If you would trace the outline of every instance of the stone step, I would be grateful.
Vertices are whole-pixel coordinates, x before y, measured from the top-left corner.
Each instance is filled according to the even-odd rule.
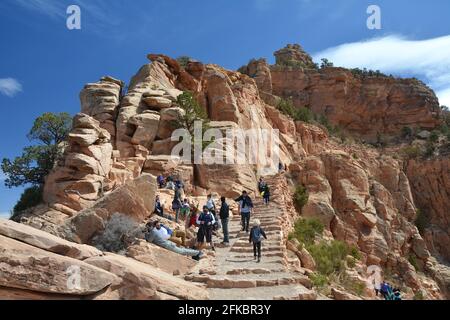
[[[253,246],[249,247],[244,247],[234,246],[230,248],[230,252],[249,253],[253,253]],[[286,249],[280,246],[262,246],[261,251],[262,252],[282,252]]]
[[[236,241],[233,245],[233,247],[253,247],[253,245],[252,244],[248,242],[248,236],[245,242],[245,239]],[[281,241],[273,240],[267,240],[263,242],[263,245],[272,246],[283,246],[283,244]]]
[[[284,285],[286,286],[270,287],[261,288],[261,287],[241,289],[224,289],[212,288],[208,289],[211,300],[224,300],[228,301],[232,300],[236,301],[237,300],[316,300],[317,296],[315,292],[300,285]]]
[[[206,283],[207,288],[220,288],[225,289],[242,288],[265,287],[271,287],[285,285],[300,284],[307,288],[312,288],[312,281],[307,277],[303,275],[294,275],[287,272],[281,273],[259,274],[220,275],[216,275],[186,276],[188,280],[196,282]]]
[[[285,269],[280,267],[281,268],[250,268],[246,267],[248,268],[236,268],[226,271],[225,275],[236,275],[257,274],[266,274],[277,273],[281,273],[285,271]]]

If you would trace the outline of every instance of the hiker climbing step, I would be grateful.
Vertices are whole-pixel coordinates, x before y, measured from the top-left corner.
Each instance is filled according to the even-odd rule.
[[[283,220],[279,213],[283,211],[283,204],[272,201],[265,196],[251,199],[247,193],[237,199],[243,216],[230,217],[228,226],[229,234],[229,245],[216,247],[214,266],[206,271],[185,275],[186,280],[204,284],[212,299],[232,300],[237,299],[244,300],[248,299],[265,300],[313,300],[317,298],[315,291],[311,290],[312,284],[307,276],[299,272],[292,271],[287,267],[288,255],[284,240]],[[264,183],[270,186],[276,186],[284,177],[279,175],[265,180],[261,179],[263,183],[260,190],[268,190]],[[280,192],[275,189],[270,193],[276,197]],[[257,253],[261,251],[261,257],[255,256],[255,248]],[[242,208],[251,203],[251,208]]]

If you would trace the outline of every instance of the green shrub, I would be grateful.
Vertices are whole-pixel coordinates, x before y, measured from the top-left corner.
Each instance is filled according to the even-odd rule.
[[[184,68],[186,68],[190,60],[193,60],[188,56],[181,56],[176,59],[180,66]]]
[[[424,300],[425,298],[425,297],[422,291],[420,290],[419,290],[415,292],[414,295],[413,300]]]
[[[42,199],[43,189],[41,186],[35,186],[25,189],[16,205],[15,206],[13,210],[14,215],[19,213],[27,209],[29,209],[38,205],[42,203]]]
[[[322,274],[327,276],[345,270],[345,264],[346,258],[350,250],[347,244],[343,242],[335,240],[329,243],[323,241],[318,244],[314,244],[307,247],[308,250],[314,259],[316,263],[317,271]]]
[[[324,287],[329,284],[329,280],[327,276],[317,273],[313,273],[308,275],[314,287],[320,287],[318,288]]]
[[[436,150],[436,145],[431,140],[427,142],[425,150],[423,156],[426,158],[432,157],[434,154]]]
[[[405,158],[409,160],[410,159],[414,159],[418,158],[421,154],[421,151],[419,147],[415,146],[409,146],[400,150],[401,155]]]
[[[306,107],[296,108],[293,103],[291,99],[285,100],[287,99],[281,99],[277,107],[281,112],[296,121],[302,121],[308,123],[310,123],[313,118],[313,114],[310,109]]]
[[[358,248],[355,246],[351,246],[350,249],[350,255],[356,260],[361,260],[362,257],[360,252]]]
[[[417,209],[416,219],[415,220],[415,224],[421,234],[423,235],[426,228],[428,228],[430,224],[430,220],[427,214],[421,210],[419,209]]]
[[[307,190],[304,186],[300,185],[298,186],[297,186],[293,196],[293,201],[296,208],[299,212],[300,212],[307,203],[309,198],[309,195]]]
[[[438,142],[439,138],[439,132],[435,130],[436,131],[432,131],[430,135],[429,140],[430,142],[434,143]]]
[[[419,267],[416,256],[412,254],[411,253],[408,257],[408,260],[413,267],[414,267],[416,271],[419,271]]]
[[[317,235],[321,235],[323,233],[324,227],[323,223],[318,219],[313,218],[311,219],[298,219],[294,226],[294,230],[291,234],[292,237],[296,239],[301,243],[307,245],[312,245]]]
[[[412,136],[413,132],[413,130],[409,127],[403,127],[401,133],[402,138],[408,138]]]
[[[322,57],[321,62],[320,68],[322,69],[327,68],[334,67],[334,64],[332,62],[325,58],[323,58]]]
[[[296,112],[294,116],[294,120],[297,121],[302,121],[308,123],[310,123],[313,118],[313,114],[309,108],[305,107],[300,107]]]
[[[352,155],[353,159],[358,160],[359,158],[357,154],[354,154]]]

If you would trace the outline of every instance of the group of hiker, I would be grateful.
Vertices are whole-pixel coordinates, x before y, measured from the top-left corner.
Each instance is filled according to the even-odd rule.
[[[401,292],[400,289],[392,287],[392,285],[391,285],[385,281],[382,282],[382,283],[375,287],[375,291],[377,296],[381,295],[385,300],[402,300]]]
[[[174,220],[170,215],[165,214],[164,210],[164,206],[161,202],[160,196],[156,196],[155,207],[155,214],[170,221],[178,222],[181,218],[184,219],[186,232],[178,230],[172,230],[158,221],[150,222],[147,226],[146,240],[167,249],[183,255],[191,256],[198,261],[203,255],[202,250],[205,246],[205,244],[209,244],[211,250],[215,251],[213,236],[219,236],[218,231],[222,229],[223,237],[222,245],[229,246],[230,240],[229,230],[230,208],[225,197],[221,197],[219,210],[217,210],[213,195],[209,194],[201,212],[199,212],[198,206],[192,203],[186,198],[181,201],[184,190],[184,186],[181,180],[170,177],[166,179],[160,174],[157,179],[158,187],[174,190],[174,197],[172,203],[172,209],[175,214]],[[241,220],[242,230],[249,234],[249,242],[253,244],[254,259],[259,263],[261,259],[261,246],[262,240],[267,238],[259,220],[255,219],[250,229],[250,222],[254,207],[253,202],[247,191],[245,189],[240,196],[233,200],[238,203]],[[269,204],[270,194],[269,185],[261,178],[258,183],[258,189],[265,204]],[[188,244],[191,249],[186,249],[186,239],[187,233],[194,234],[195,243]]]

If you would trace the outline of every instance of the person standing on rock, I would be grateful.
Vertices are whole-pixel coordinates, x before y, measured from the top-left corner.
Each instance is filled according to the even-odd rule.
[[[158,174],[157,181],[158,184],[160,189],[164,188],[165,184],[165,180],[163,175],[161,173],[159,176]]]
[[[214,245],[212,237],[213,233],[213,227],[216,222],[215,219],[214,215],[210,212],[206,204],[203,208],[203,212],[201,213],[197,219],[197,225],[199,225],[199,229],[197,237],[197,241],[201,247],[205,242],[205,237],[207,243],[210,243],[211,247],[212,250],[215,251]]]
[[[249,232],[249,229],[250,217],[252,213],[253,208],[253,204],[251,199],[248,195],[247,191],[244,190],[241,196],[234,200],[239,203],[239,211],[241,215],[241,219],[243,231]]]
[[[229,207],[227,203],[226,202],[226,198],[221,196],[221,200],[220,217],[222,223],[223,233],[224,237],[223,242],[224,245],[229,245],[229,231],[228,227],[229,219]]]
[[[178,198],[176,193],[175,196],[172,202],[172,208],[175,213],[175,222],[179,223],[178,222],[178,220],[180,212],[182,205],[181,201],[179,197]]]
[[[260,263],[261,259],[261,248],[262,240],[265,239],[267,240],[267,237],[264,231],[260,226],[261,222],[257,219],[256,219],[250,232],[249,239],[249,243],[253,243],[254,259],[256,260],[257,258],[257,263]]]

